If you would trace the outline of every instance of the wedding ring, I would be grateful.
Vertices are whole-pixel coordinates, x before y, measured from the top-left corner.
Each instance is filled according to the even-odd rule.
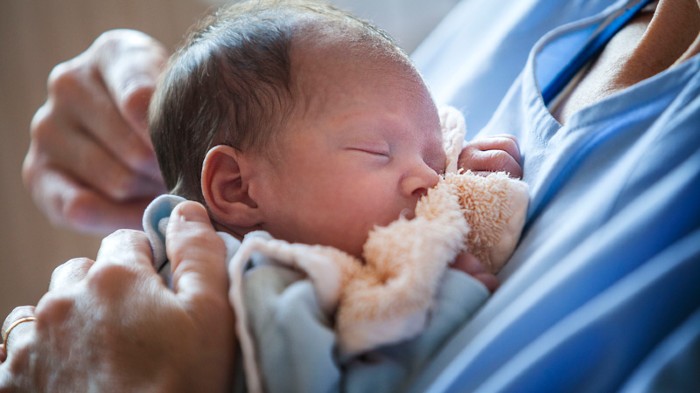
[[[32,316],[28,316],[30,317],[24,317],[17,320],[10,325],[7,329],[7,330],[2,333],[2,336],[4,348],[7,353],[8,350],[8,340],[9,336],[13,329],[20,325],[21,324],[27,322],[32,322],[36,321],[36,317]]]

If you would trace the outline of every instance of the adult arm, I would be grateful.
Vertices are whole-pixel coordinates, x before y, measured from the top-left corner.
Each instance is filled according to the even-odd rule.
[[[167,56],[166,50],[160,43],[145,34],[131,30],[114,30],[101,34],[87,50],[76,57],[56,66],[49,76],[47,101],[37,111],[31,123],[31,142],[23,167],[24,182],[37,204],[54,223],[85,232],[108,233],[119,228],[139,228],[143,210],[152,197],[165,191],[147,129],[147,112],[150,98]]]
[[[50,291],[41,300],[35,309],[21,308],[7,318],[5,327],[22,314],[35,314],[35,323],[23,323],[13,330],[7,344],[7,356],[0,365],[0,392],[40,391],[230,391],[231,375],[235,345],[233,327],[234,318],[227,301],[228,282],[224,264],[225,249],[222,241],[215,233],[202,206],[191,202],[181,204],[173,211],[168,228],[167,254],[173,266],[173,291],[167,288],[151,266],[151,250],[146,236],[140,232],[124,230],[105,238],[95,261],[76,259],[58,268],[53,276]]]

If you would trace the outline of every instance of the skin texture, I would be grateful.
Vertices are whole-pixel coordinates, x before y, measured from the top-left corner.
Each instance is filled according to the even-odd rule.
[[[52,277],[50,290],[33,310],[32,306],[18,308],[5,320],[4,328],[21,316],[35,315],[38,321],[19,325],[11,334],[8,345],[9,353],[0,355],[0,392],[69,391],[128,391],[229,391],[235,349],[233,325],[234,319],[227,298],[228,282],[224,265],[225,249],[222,241],[214,232],[204,207],[192,201],[178,206],[173,212],[167,231],[167,252],[174,269],[174,292],[167,288],[151,267],[151,251],[144,233],[124,229],[105,238],[95,261],[83,258],[70,261],[57,269]]]
[[[563,124],[576,112],[626,88],[633,85],[691,57],[700,51],[700,3],[696,0],[659,0],[656,9],[645,9],[610,41],[603,52],[591,65],[579,82],[553,111],[556,118]]]

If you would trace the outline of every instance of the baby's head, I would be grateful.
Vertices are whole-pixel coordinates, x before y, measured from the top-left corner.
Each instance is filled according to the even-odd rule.
[[[404,214],[411,215],[418,199],[436,182],[446,163],[437,111],[422,80],[408,58],[384,32],[341,11],[317,2],[259,1],[231,6],[208,18],[172,58],[152,102],[150,123],[153,141],[166,185],[173,193],[205,203],[216,226],[238,236],[259,228],[290,242],[330,245],[359,257],[368,234],[375,225],[385,225]]]

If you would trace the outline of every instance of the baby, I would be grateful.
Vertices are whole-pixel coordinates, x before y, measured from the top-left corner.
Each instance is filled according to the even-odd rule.
[[[373,227],[388,225],[402,215],[410,219],[418,200],[437,183],[446,166],[439,114],[420,76],[405,53],[383,31],[326,4],[302,1],[258,1],[235,4],[207,17],[171,59],[151,104],[150,123],[152,137],[165,183],[173,194],[204,203],[216,228],[240,240],[259,230],[286,242],[330,246],[361,259],[363,247]],[[291,376],[280,373],[279,365],[306,357],[321,340],[315,335],[302,344],[281,343],[293,349],[266,354],[266,345],[257,349],[265,389],[317,391],[327,380],[317,377],[319,367],[339,367],[337,361],[326,360],[327,366],[313,365],[314,382],[290,387],[290,380],[300,380],[298,370]],[[285,284],[265,292],[275,295],[295,282],[277,268],[259,269],[277,278],[258,279],[253,273],[247,278],[252,300],[265,286]],[[255,333],[254,340],[259,343],[292,336],[278,330],[294,328],[294,319],[276,324],[270,318],[252,316],[251,323],[269,334]],[[449,333],[444,327],[414,342],[423,352],[409,366],[418,367],[427,358]],[[465,254],[452,266],[471,274],[493,288],[493,277]],[[461,275],[444,285],[460,287],[469,278]],[[303,311],[311,303],[301,300],[297,317],[311,314]],[[333,323],[323,317],[309,317],[324,327]],[[332,353],[333,339],[316,352]],[[279,311],[267,303],[259,308],[272,307],[265,315],[277,315]],[[353,358],[342,366],[347,369],[360,360]],[[511,159],[520,159],[510,150]]]

